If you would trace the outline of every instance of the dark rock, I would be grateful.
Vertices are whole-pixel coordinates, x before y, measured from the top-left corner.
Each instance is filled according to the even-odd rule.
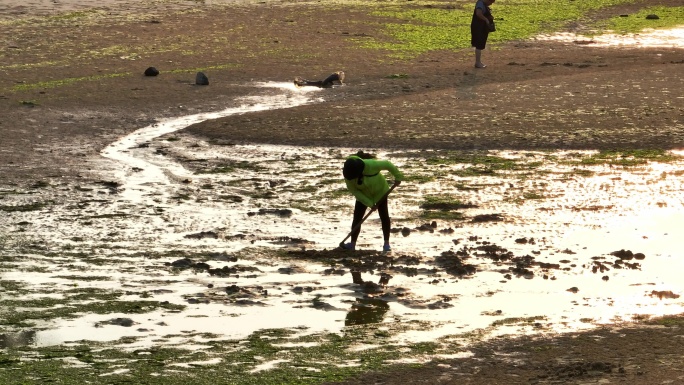
[[[616,251],[611,253],[611,255],[615,256],[621,259],[622,260],[630,260],[634,258],[634,254],[629,250],[620,249],[622,250]]]
[[[215,252],[213,253],[209,253],[208,256],[210,258],[216,260],[231,262],[237,262],[238,260],[237,256],[230,255],[225,252]]]
[[[447,273],[461,277],[475,274],[477,270],[475,266],[471,264],[464,263],[462,258],[458,255],[452,251],[446,251],[439,256],[435,258],[435,262],[437,266],[444,268]]]
[[[475,223],[488,222],[494,222],[503,221],[504,219],[502,215],[498,214],[480,214],[482,215],[477,215],[473,217],[471,221]]]
[[[346,274],[346,270],[344,269],[328,268],[330,269],[326,269],[322,272],[326,275],[341,275],[339,276]]]
[[[297,286],[292,289],[292,290],[294,293],[301,294],[305,292],[311,292],[315,289],[314,288],[309,286],[305,287]]]
[[[233,303],[237,305],[244,306],[266,306],[266,304],[260,301],[256,301],[247,299],[240,299],[233,302]]]
[[[109,320],[96,323],[95,327],[100,327],[103,325],[114,325],[126,327],[130,327],[134,325],[135,323],[132,319],[128,318],[114,318]]]
[[[654,14],[650,14],[645,17],[648,20],[656,20],[660,19],[658,15]]]
[[[440,300],[433,303],[427,305],[428,308],[432,310],[440,309],[444,309],[453,307],[455,306],[450,303],[442,300]]]
[[[525,278],[526,279],[533,279],[535,275],[534,272],[526,268],[519,265],[518,266],[510,268],[508,269],[511,271],[516,274],[516,276]]]
[[[423,231],[434,232],[434,228],[432,225],[432,224],[425,223],[416,228],[416,230],[421,231]],[[435,224],[437,223],[435,222],[434,222]]]
[[[484,252],[484,256],[495,261],[505,261],[510,260],[515,256],[512,252],[504,248],[497,245],[492,244],[490,245],[481,245],[476,247],[476,250]]]
[[[328,311],[333,310],[340,310],[317,297],[312,301],[312,305],[311,307],[315,309]]]
[[[281,274],[287,274],[287,275],[304,273],[307,271],[306,270],[298,266],[291,266],[287,267],[279,268],[278,271]]]
[[[175,261],[169,264],[171,266],[175,268],[183,269],[193,267],[194,263],[191,259],[187,258],[183,258]]]
[[[209,85],[209,80],[207,76],[202,72],[198,72],[196,75],[196,84],[199,85]]]
[[[560,265],[559,264],[551,263],[539,262],[535,262],[535,264],[536,264],[543,269],[560,269]]]
[[[680,295],[676,294],[671,291],[659,291],[653,290],[650,294],[650,296],[655,297],[657,297],[662,300],[663,299],[676,299],[680,297]]]
[[[195,269],[206,270],[208,270],[212,267],[208,264],[203,262],[198,262],[192,267]]]
[[[214,276],[225,277],[229,277],[232,275],[236,275],[239,273],[247,272],[260,271],[257,267],[249,266],[235,265],[237,266],[225,266],[221,268],[209,269],[208,271],[210,275]]]
[[[144,75],[147,76],[155,76],[159,75],[160,72],[154,67],[149,67],[145,70]]]
[[[202,232],[191,234],[186,235],[185,238],[192,239],[198,239],[209,238],[216,239],[218,238],[218,234],[216,232],[212,231],[202,231]]]
[[[211,303],[206,299],[190,298],[186,301],[190,304],[207,304]]]
[[[365,293],[372,294],[378,294],[383,292],[384,290],[382,286],[373,282],[367,281],[365,281],[362,288]]]
[[[259,211],[257,212],[250,212],[249,211],[248,216],[260,215],[265,215],[269,214],[272,215],[276,215],[283,218],[291,216],[293,212],[289,209],[259,209]]]

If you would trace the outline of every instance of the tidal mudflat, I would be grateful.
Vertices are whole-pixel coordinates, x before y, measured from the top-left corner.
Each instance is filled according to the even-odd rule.
[[[384,363],[413,362],[468,355],[469,344],[501,335],[553,334],[683,312],[679,274],[684,264],[677,242],[684,234],[684,207],[681,193],[682,153],[675,151],[580,152],[379,150],[376,156],[393,160],[409,178],[392,194],[393,252],[381,254],[380,224],[374,216],[364,224],[358,252],[336,249],[349,230],[353,201],[344,188],[340,170],[344,157],[360,149],[275,146],[209,142],[182,133],[183,126],[211,116],[198,115],[154,123],[110,145],[101,154],[120,163],[119,173],[102,172],[101,180],[81,183],[47,179],[38,181],[29,189],[0,190],[3,230],[0,234],[3,316],[2,346],[14,349],[3,357],[4,363],[31,362],[16,370],[34,369],[56,355],[78,375],[127,377],[135,373],[170,375],[178,368],[220,367],[224,376],[256,375],[277,376],[280,370],[307,370],[324,366],[326,374],[370,369]],[[315,102],[316,92],[304,93],[285,84],[269,84],[282,95],[258,101],[244,101],[223,113],[245,113]],[[88,361],[109,362],[98,370],[79,366]],[[148,363],[164,360],[163,369]]]

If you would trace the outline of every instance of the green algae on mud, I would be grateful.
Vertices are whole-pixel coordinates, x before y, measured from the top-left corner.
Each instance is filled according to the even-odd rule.
[[[370,14],[400,21],[389,21],[383,26],[394,42],[383,41],[376,39],[362,43],[367,48],[388,50],[398,57],[414,57],[428,51],[470,48],[470,22],[473,10],[472,2],[460,2],[456,5],[428,2],[419,3],[414,1],[415,7],[400,7],[391,3],[384,9],[375,10]],[[535,0],[517,0],[498,3],[492,8],[498,25],[497,32],[489,35],[490,43],[499,43],[530,38],[540,33],[547,33],[551,31],[560,30],[569,23],[578,21],[599,10],[618,5],[633,3],[637,0],[578,0],[570,2],[547,2],[541,3]],[[673,25],[672,24],[660,23],[663,27]]]
[[[26,83],[13,86],[9,91],[27,91],[37,89],[44,89],[53,88],[70,85],[82,82],[91,82],[111,78],[123,77],[130,76],[130,73],[111,73],[113,74],[97,75],[74,78],[69,78],[33,83]]]
[[[678,7],[650,7],[640,10],[633,14],[627,15],[623,15],[600,22],[598,26],[604,29],[611,30],[617,33],[637,33],[647,29],[663,29],[676,27],[682,25],[684,18],[684,6]],[[650,15],[657,15],[657,19],[647,17]],[[598,32],[591,35],[598,35]]]
[[[655,319],[651,319],[645,320],[646,324],[653,325],[661,325],[667,327],[680,327],[678,328],[684,327],[684,318],[678,317],[665,316]]]
[[[581,159],[580,163],[584,165],[588,165],[605,164],[615,166],[622,166],[626,167],[644,165],[650,162],[657,162],[666,163],[680,161],[683,157],[680,155],[676,155],[670,152],[660,149],[642,149],[640,150],[619,150],[603,151]]]
[[[370,5],[366,2],[337,2],[336,7],[350,7],[377,19],[377,28],[380,33],[372,38],[345,37],[360,49],[367,49],[386,52],[387,57],[409,59],[430,51],[443,50],[462,50],[470,46],[469,28],[472,4],[469,0],[456,3],[436,1],[421,1],[408,4],[393,1]],[[598,11],[621,5],[633,4],[636,0],[603,0],[599,1],[581,0],[570,2],[554,2],[541,4],[533,0],[518,0],[495,5],[495,14],[499,20],[500,29],[489,37],[493,44],[529,38],[541,33],[547,33],[562,29],[567,24],[587,19],[597,19],[595,28],[612,28],[619,32],[633,32],[645,28],[668,28],[676,25],[684,12],[682,7],[657,7],[645,8],[628,17],[618,17],[606,20],[596,17]],[[68,66],[70,60],[94,60],[102,58],[118,58],[124,60],[148,59],[156,55],[172,53],[182,56],[197,56],[201,47],[220,53],[220,49],[208,46],[202,36],[174,35],[174,37],[154,44],[143,44],[127,46],[115,44],[104,47],[78,46],[75,42],[41,48],[53,50],[69,50],[69,58],[57,62],[33,60],[29,63],[10,63],[0,69],[19,69],[39,66],[47,68]],[[129,15],[110,14],[100,10],[84,10],[14,22],[17,27],[28,28],[32,23],[87,28],[99,25],[150,22],[157,19],[153,13],[133,13]],[[115,77],[130,76],[131,72],[112,72],[75,78],[54,79],[11,86],[8,91],[16,92],[69,86],[84,82],[95,82]],[[304,55],[285,45],[274,48],[270,38],[266,38],[260,44],[244,48],[250,50],[250,54],[268,57],[286,57],[290,60],[301,60]],[[241,63],[209,63],[205,66],[193,68],[173,68],[163,71],[170,73],[188,73],[212,69],[219,70],[239,68]],[[230,8],[219,6],[180,12],[191,13],[199,16],[210,10]],[[236,44],[228,36],[215,37],[212,42],[222,44]],[[661,15],[660,20],[646,20],[645,15],[653,13]],[[404,78],[407,74],[396,74],[387,76],[393,78]],[[190,52],[187,47],[196,47]]]
[[[105,294],[91,292],[84,296],[71,296],[67,295],[60,299],[49,297],[40,298],[32,300],[20,299],[5,299],[0,301],[4,309],[0,325],[25,328],[35,326],[38,321],[61,319],[77,318],[89,313],[98,314],[109,314],[113,313],[136,314],[148,313],[154,310],[159,309],[170,311],[179,311],[185,309],[186,305],[178,305],[156,301],[134,300],[116,300],[122,293],[115,292]],[[74,300],[82,301],[95,299],[98,301],[92,302],[86,301],[74,304]]]
[[[423,197],[423,202],[418,206],[424,211],[419,215],[423,219],[464,220],[464,214],[455,210],[477,207],[475,205],[462,202],[459,198],[451,195],[443,195],[441,196],[427,196]]]
[[[211,384],[219,377],[222,382],[236,384],[315,384],[327,381],[341,380],[371,370],[391,370],[401,360],[421,359],[425,354],[452,354],[464,351],[458,340],[472,338],[467,336],[451,336],[436,342],[423,342],[408,344],[391,342],[396,329],[421,329],[421,323],[397,323],[393,324],[350,326],[341,334],[330,333],[310,334],[300,329],[267,329],[256,332],[243,340],[221,340],[206,335],[203,348],[188,349],[178,346],[120,349],[109,343],[82,343],[38,348],[24,347],[9,349],[0,354],[0,382],[7,384],[24,383],[15,381],[20,378],[51,381],[58,377],[61,383],[72,384],[94,381],[106,374],[109,382],[117,383],[134,379],[150,384],[182,384],[190,381],[195,384]],[[135,341],[127,339],[114,342],[125,345]],[[174,336],[186,338],[193,335]]]

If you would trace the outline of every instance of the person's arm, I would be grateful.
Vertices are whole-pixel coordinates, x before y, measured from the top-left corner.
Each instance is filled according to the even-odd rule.
[[[482,20],[487,24],[490,24],[490,20],[485,16],[483,10],[480,8],[476,8],[475,12],[476,16],[477,17]]]
[[[375,162],[375,163],[380,170],[385,170],[390,172],[394,178],[395,182],[395,184],[404,180],[404,176],[394,164],[389,161],[385,160],[379,160]]]

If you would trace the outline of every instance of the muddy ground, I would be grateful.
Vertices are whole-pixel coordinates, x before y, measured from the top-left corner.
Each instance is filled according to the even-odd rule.
[[[32,22],[16,22],[17,18],[33,17],[31,8],[10,3],[2,9],[0,32],[3,41],[0,87],[0,188],[24,188],[41,181],[99,178],[100,173],[118,166],[100,157],[100,150],[122,136],[164,117],[219,110],[231,99],[263,92],[251,86],[256,82],[283,82],[298,76],[320,80],[333,71],[345,70],[347,85],[318,92],[325,102],[288,109],[233,116],[194,125],[181,133],[220,143],[265,143],[337,147],[477,150],[496,149],[678,149],[684,147],[684,51],[670,48],[600,48],[587,44],[534,41],[513,42],[490,48],[483,55],[488,68],[475,70],[470,50],[433,52],[411,59],[395,59],[383,51],[361,49],[355,41],[382,36],[381,19],[355,7],[324,7],[317,3],[264,3],[207,10],[202,6],[178,1],[162,8],[151,3],[122,1],[110,4],[100,12],[71,17],[47,18],[36,15]],[[494,340],[474,349],[475,357],[378,374],[370,373],[346,383],[472,383],[485,384],[540,383],[605,383],[648,384],[684,382],[682,322],[680,318],[656,325],[633,325],[544,339]],[[201,69],[209,76],[210,86],[195,86],[195,73]],[[151,65],[162,71],[158,77],[145,77],[142,72]],[[631,12],[633,5],[609,10],[614,15]],[[670,4],[668,0],[648,2]],[[581,23],[568,28],[582,29]]]

